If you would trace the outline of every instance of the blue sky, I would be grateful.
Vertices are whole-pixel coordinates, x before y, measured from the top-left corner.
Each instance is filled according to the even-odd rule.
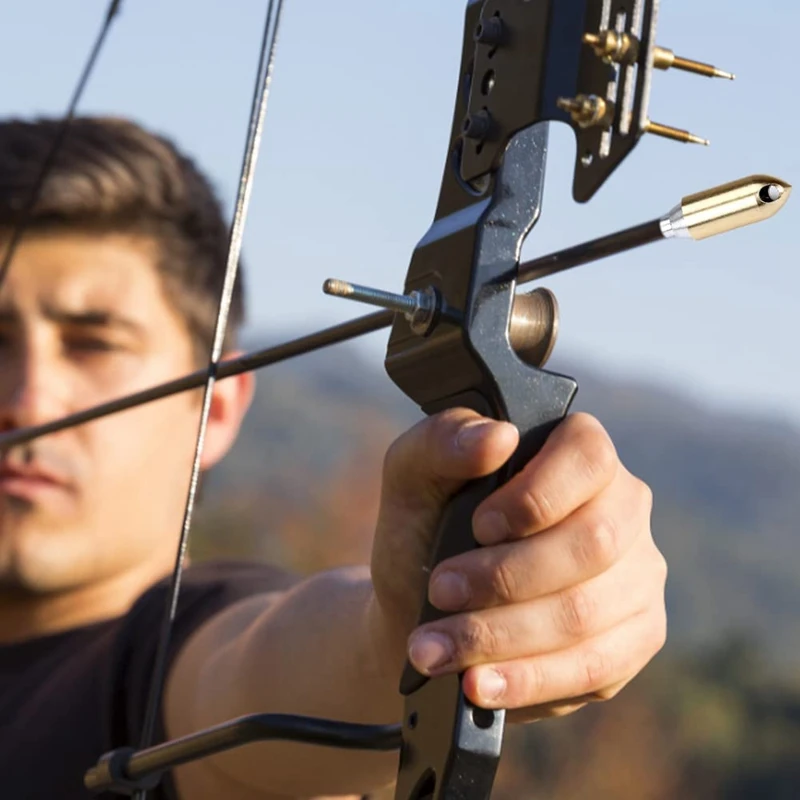
[[[399,291],[414,246],[431,222],[449,128],[459,57],[464,0],[341,0],[288,0],[264,141],[245,241],[252,327],[297,334],[350,317],[362,309],[322,295],[322,281],[333,276]],[[553,368],[566,357],[581,357],[597,371],[660,380],[713,404],[774,412],[800,423],[800,272],[793,233],[800,221],[800,197],[794,196],[777,219],[705,242],[670,242],[579,269],[545,282],[558,296],[563,316]],[[574,139],[567,127],[553,126],[543,215],[522,254],[531,257],[661,215],[684,195],[755,172],[769,173],[800,183],[800,111],[796,99],[796,32],[800,27],[800,5],[786,0],[738,0],[661,0],[659,43],[682,55],[708,61],[737,74],[736,82],[713,81],[672,71],[655,75],[651,118],[709,137],[712,148],[692,147],[648,137],[591,203],[579,207],[570,197]],[[125,114],[173,138],[206,167],[230,208],[237,180],[266,1],[126,0],[82,105],[84,112]],[[8,2],[0,18],[2,28],[0,114],[61,114],[106,7],[106,0]],[[362,343],[373,358],[381,360],[386,336],[378,333]]]

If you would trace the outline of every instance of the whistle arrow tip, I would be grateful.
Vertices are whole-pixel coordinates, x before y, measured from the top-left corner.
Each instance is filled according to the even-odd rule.
[[[771,218],[777,214],[785,204],[791,192],[791,185],[775,177],[764,175],[754,175],[683,198],[680,204],[661,220],[662,235],[666,238],[683,237],[699,240]]]

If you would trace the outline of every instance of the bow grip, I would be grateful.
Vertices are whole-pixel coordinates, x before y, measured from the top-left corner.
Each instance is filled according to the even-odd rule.
[[[403,743],[395,797],[401,800],[488,800],[501,753],[505,719],[505,710],[486,710],[475,706],[465,697],[461,685],[462,675],[452,675],[430,678],[420,674],[410,663],[406,662],[399,690],[405,697],[403,724]],[[472,520],[475,510],[488,496],[518,473],[541,449],[551,432],[567,414],[577,387],[571,378],[528,368],[528,380],[516,383],[515,402],[503,403],[501,391],[494,403],[488,401],[483,393],[473,390],[423,407],[428,415],[453,407],[468,407],[485,416],[510,421],[518,427],[520,435],[518,447],[504,466],[493,474],[466,484],[448,503],[442,515],[431,552],[430,570],[446,559],[479,547],[472,533]],[[419,625],[450,615],[429,604],[426,587]]]
[[[429,564],[429,575],[439,563],[479,547],[472,533],[473,515],[482,502],[521,470],[541,449],[550,433],[566,416],[571,400],[565,403],[563,395],[555,394],[549,398],[543,398],[547,406],[541,407],[536,421],[507,419],[519,428],[520,440],[515,451],[503,467],[493,474],[467,483],[448,503],[442,515],[433,543]],[[508,418],[501,409],[493,408],[478,392],[470,392],[423,410],[432,415],[447,408],[468,407],[486,417],[497,419]],[[400,684],[400,694],[407,695],[419,688],[427,679],[407,661]],[[426,588],[418,624],[422,625],[451,615],[430,604]]]

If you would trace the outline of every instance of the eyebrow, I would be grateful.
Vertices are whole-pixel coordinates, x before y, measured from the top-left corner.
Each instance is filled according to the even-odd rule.
[[[89,328],[115,328],[127,330],[133,333],[141,334],[144,326],[130,318],[118,313],[103,309],[88,309],[80,311],[71,311],[50,307],[43,308],[43,316],[48,320],[58,324]],[[14,308],[0,308],[0,323],[14,322],[18,320],[20,315]]]

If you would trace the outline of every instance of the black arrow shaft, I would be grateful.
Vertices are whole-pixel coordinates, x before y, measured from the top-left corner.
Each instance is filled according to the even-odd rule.
[[[390,326],[394,316],[393,312],[382,311],[334,326],[277,346],[260,350],[240,357],[220,362],[217,371],[217,381],[283,361],[370,333]],[[97,406],[42,425],[23,428],[0,435],[0,452],[40,437],[74,426],[87,423],[97,419],[182,392],[204,386],[208,376],[208,369],[201,369],[175,380]]]

